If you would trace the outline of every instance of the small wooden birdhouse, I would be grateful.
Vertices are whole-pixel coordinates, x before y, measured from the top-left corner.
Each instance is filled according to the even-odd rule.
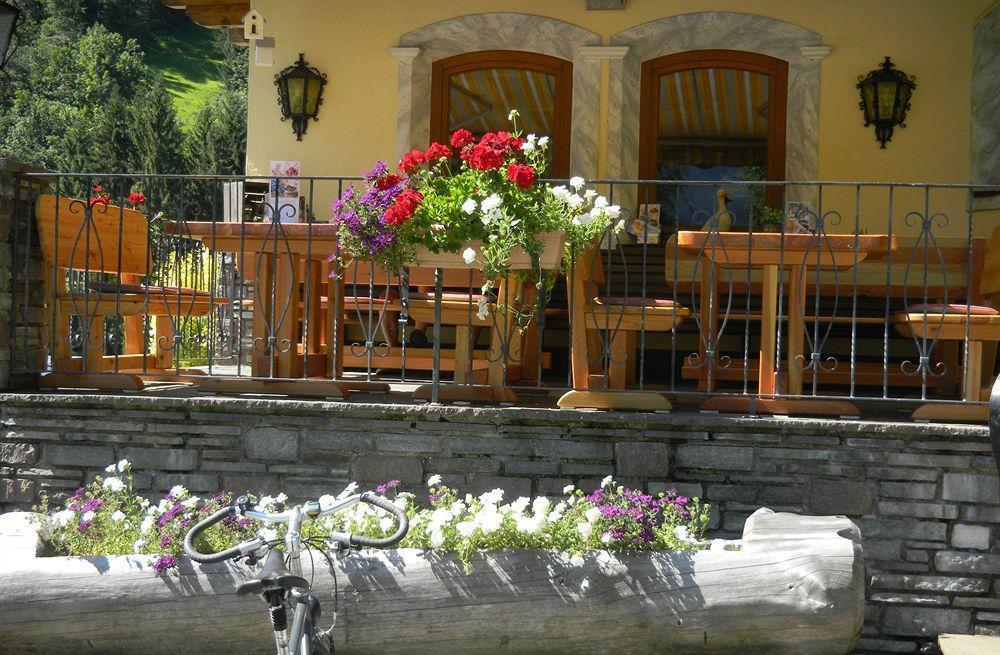
[[[252,9],[243,16],[244,38],[253,41],[259,40],[264,38],[264,28],[265,20],[257,9]]]

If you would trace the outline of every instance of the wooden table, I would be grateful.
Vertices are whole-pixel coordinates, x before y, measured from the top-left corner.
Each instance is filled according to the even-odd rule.
[[[342,349],[322,346],[338,342],[342,321],[334,318],[343,315],[342,302],[323,302],[322,291],[326,288],[323,272],[327,257],[335,250],[337,226],[329,223],[282,223],[196,222],[166,223],[166,233],[200,241],[212,251],[235,253],[241,263],[241,275],[254,283],[253,321],[254,351],[252,374],[254,378],[288,378],[281,380],[212,377],[199,386],[218,392],[258,392],[329,397],[342,397],[350,389],[374,387],[388,389],[386,384],[367,384],[342,380],[342,363],[335,360]],[[303,275],[307,278],[308,295],[300,305],[299,290]],[[303,311],[308,311],[305,322],[310,328],[299,338],[299,325]],[[303,376],[304,371],[310,376],[326,376],[323,380],[292,380]],[[325,336],[318,327],[324,323],[322,313],[327,311]]]
[[[857,415],[857,408],[847,401],[821,401],[809,399],[773,398],[778,391],[776,368],[776,343],[779,276],[783,268],[789,271],[788,298],[788,395],[802,395],[802,367],[800,360],[803,354],[805,327],[803,318],[806,299],[806,281],[808,269],[849,269],[873,254],[896,249],[896,238],[885,235],[831,235],[727,232],[680,231],[665,243],[669,255],[675,247],[689,256],[699,256],[716,267],[732,269],[760,269],[762,274],[762,301],[758,379],[758,398],[723,396],[710,399],[701,405],[703,409],[726,411],[748,411],[752,400],[757,413]],[[714,332],[716,321],[715,311],[709,312],[708,294],[716,292],[709,283],[708,266],[702,266],[701,302],[702,329]]]

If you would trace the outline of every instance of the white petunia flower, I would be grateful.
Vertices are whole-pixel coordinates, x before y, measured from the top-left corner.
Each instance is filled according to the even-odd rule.
[[[379,527],[384,531],[389,531],[395,524],[395,518],[388,516],[386,516],[379,520]]]
[[[572,484],[568,484],[570,485],[567,485],[563,488],[562,493],[568,495],[575,491],[575,486]]]
[[[111,520],[117,522],[121,521],[126,518],[126,514],[120,510],[117,510],[110,515]]]
[[[521,150],[526,153],[533,152],[536,148],[535,144],[530,140],[524,142],[521,146]]]
[[[274,541],[277,537],[277,533],[274,529],[268,528],[261,528],[258,533],[260,538],[265,541]]]
[[[597,192],[593,189],[587,189],[584,194],[584,198],[588,200],[593,199]]]
[[[525,510],[531,501],[528,497],[520,497],[512,503],[509,506],[512,513],[517,514],[523,514]]]
[[[463,261],[467,264],[471,264],[475,261],[476,257],[476,250],[470,247],[466,249],[462,252]]]
[[[117,492],[123,490],[126,486],[124,482],[120,479],[116,477],[111,477],[104,480],[102,484],[103,488],[104,488],[112,492]]]
[[[479,513],[475,519],[484,534],[489,534],[499,529],[503,519],[502,515],[498,512],[495,505],[486,505]]]
[[[276,503],[283,503],[288,499],[287,495],[283,492],[280,492],[274,499]]]
[[[541,517],[527,517],[519,515],[515,517],[515,523],[518,531],[529,534],[534,534],[541,528],[542,522]]]
[[[468,198],[463,204],[461,208],[464,213],[471,215],[476,211],[478,205],[476,200],[472,198]]]
[[[585,513],[586,518],[589,523],[593,523],[600,519],[602,515],[601,510],[595,507],[590,507]]]
[[[609,544],[612,540],[612,536],[610,532],[606,532],[602,534],[601,538],[601,542],[606,545]]]
[[[548,144],[549,140],[549,136],[543,136],[538,140],[538,144],[540,147],[544,147]]]
[[[686,526],[681,525],[674,528],[674,533],[677,538],[681,541],[687,543],[693,543],[697,541],[689,532]]]
[[[544,518],[548,513],[551,503],[547,497],[543,496],[537,496],[532,502],[532,514],[537,517]]]
[[[139,539],[134,542],[133,547],[133,553],[137,554],[141,552],[142,549],[145,545],[145,540]]]
[[[140,532],[145,533],[149,531],[153,527],[155,520],[152,516],[147,516],[140,525]]]
[[[612,477],[613,476],[609,475],[602,479],[600,486],[603,488],[612,486],[614,482]]]
[[[488,213],[500,208],[502,204],[502,199],[498,194],[494,193],[484,199],[481,203],[481,208],[484,213]]]
[[[189,491],[182,485],[177,484],[170,489],[169,494],[175,499],[183,498]]]
[[[51,521],[60,527],[62,527],[66,525],[75,518],[75,511],[66,509],[55,513],[51,516]]]
[[[571,194],[567,187],[564,185],[556,185],[558,186],[551,187],[550,191],[554,197],[565,202],[567,201]]]
[[[495,488],[490,491],[486,492],[479,497],[480,502],[486,505],[495,505],[501,502],[504,494],[504,490],[500,488]]]
[[[598,196],[594,201],[594,207],[598,209],[602,209],[608,206],[608,200],[603,196]]]
[[[619,217],[621,213],[621,208],[617,205],[609,205],[605,208],[605,212],[608,217],[612,219],[615,219]]]
[[[435,549],[439,548],[444,545],[445,539],[445,535],[439,530],[432,530],[430,537],[430,544],[431,548]]]
[[[509,113],[508,114],[508,120],[515,120],[513,119],[519,116],[519,112],[515,109],[511,109]]]
[[[92,510],[84,513],[81,517],[81,522],[85,522],[93,520],[95,517],[95,512]]]
[[[580,522],[577,527],[578,532],[586,539],[590,537],[593,531],[593,525],[588,522]]]
[[[475,523],[468,521],[457,523],[455,527],[457,531],[463,538],[467,538],[471,536],[474,532],[476,527]]]
[[[442,479],[440,475],[434,474],[427,479],[427,487],[435,487],[441,484]]]
[[[584,558],[580,555],[574,555],[570,557],[569,561],[572,566],[578,567],[583,566],[585,562]]]
[[[578,191],[584,186],[585,182],[584,178],[579,176],[575,176],[570,179],[569,184],[571,186],[577,191]]]
[[[577,209],[581,207],[584,203],[584,199],[580,196],[575,194],[573,194],[568,197],[566,201],[569,206],[573,209]]]
[[[186,508],[190,509],[194,508],[201,499],[197,496],[191,496],[180,503]]]
[[[118,465],[114,464],[111,464],[104,469],[105,472],[110,473],[115,473],[117,469],[116,466]]]
[[[131,464],[128,460],[124,458],[118,462],[116,466],[118,472],[124,472],[131,469]]]
[[[537,140],[537,136],[533,133],[529,133],[526,137],[527,142],[534,144]]]

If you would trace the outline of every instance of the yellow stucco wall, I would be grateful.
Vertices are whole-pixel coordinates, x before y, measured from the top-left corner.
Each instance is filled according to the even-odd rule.
[[[381,158],[392,158],[396,155],[397,62],[388,52],[404,34],[418,27],[460,15],[487,12],[512,12],[536,14],[563,20],[600,34],[605,45],[612,35],[645,22],[677,14],[704,11],[753,12],[793,23],[818,33],[833,50],[822,62],[819,122],[818,174],[821,180],[936,182],[964,183],[969,180],[970,81],[973,23],[994,0],[629,0],[625,11],[586,11],[584,0],[253,0],[267,21],[266,32],[276,39],[273,67],[250,66],[248,174],[264,174],[271,159],[301,160],[304,175],[354,175]],[[898,129],[885,151],[878,148],[872,129],[863,127],[855,85],[858,76],[875,67],[886,54],[903,70],[918,78],[906,129]],[[303,141],[297,143],[289,124],[281,123],[272,76],[294,61],[299,52],[330,77],[318,122],[312,123]],[[602,74],[602,118],[606,113],[607,63]],[[316,204],[318,217],[324,217],[325,192]],[[602,137],[601,173],[606,153]]]

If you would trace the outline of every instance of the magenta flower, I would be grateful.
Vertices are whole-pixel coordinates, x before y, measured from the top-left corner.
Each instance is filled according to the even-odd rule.
[[[158,557],[153,566],[154,570],[157,574],[162,574],[168,571],[168,570],[177,566],[177,560],[174,556],[168,555],[163,555]]]
[[[393,489],[397,487],[401,484],[401,481],[397,479],[393,479],[383,484],[381,484],[375,487],[375,491],[379,493],[384,493],[390,489]]]

